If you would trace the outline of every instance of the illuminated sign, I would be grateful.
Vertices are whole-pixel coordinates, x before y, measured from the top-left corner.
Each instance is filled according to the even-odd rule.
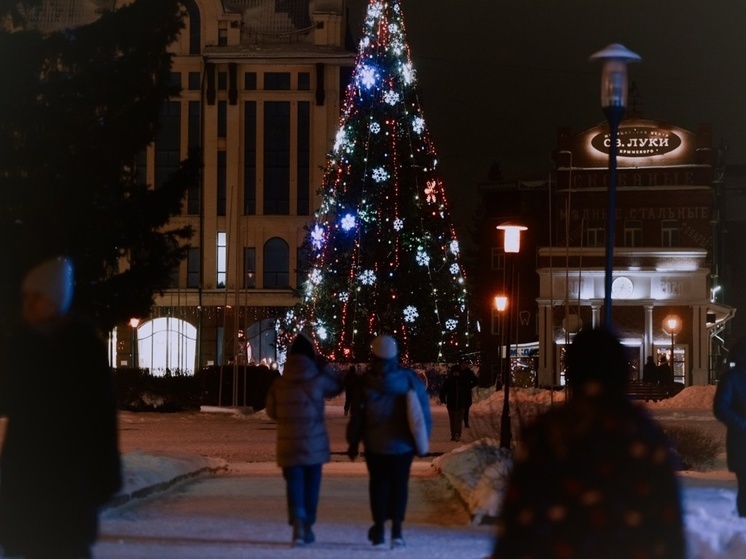
[[[657,128],[637,126],[619,129],[617,143],[618,150],[617,155],[627,157],[647,157],[664,155],[678,148],[682,142],[681,138],[671,130],[664,130]],[[611,141],[609,132],[599,134],[592,138],[591,143],[594,149],[608,155]]]

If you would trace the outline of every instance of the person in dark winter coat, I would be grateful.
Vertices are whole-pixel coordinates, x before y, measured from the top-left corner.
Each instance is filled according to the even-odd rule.
[[[459,365],[454,365],[450,370],[440,389],[439,394],[440,402],[445,404],[447,408],[449,418],[451,437],[451,441],[459,441],[461,437],[464,415],[466,407],[471,405],[472,398],[471,391],[473,386],[468,375],[463,374]]]
[[[612,334],[602,330],[581,330],[567,351],[570,397],[565,404],[553,408],[524,430],[523,443],[516,452],[514,467],[509,479],[497,526],[497,536],[493,559],[521,557],[539,559],[580,558],[627,559],[635,557],[681,559],[685,557],[685,541],[678,481],[675,472],[675,461],[664,433],[644,409],[633,404],[626,395],[627,362],[623,347]]]
[[[358,367],[353,365],[354,366],[350,366],[349,370],[345,378],[345,399],[343,408],[345,416],[348,416],[357,385],[361,377],[361,373],[358,371]]]
[[[643,382],[654,384],[658,384],[659,382],[658,368],[653,357],[648,355],[647,361],[643,368]]]
[[[478,379],[474,372],[469,367],[465,360],[461,359],[459,363],[460,375],[462,377],[462,381],[468,389],[466,402],[464,407],[463,422],[465,428],[469,428],[469,411],[473,401],[473,390],[479,383]]]
[[[673,370],[666,357],[661,355],[660,363],[657,369],[657,373],[658,379],[659,384],[666,386],[669,385],[673,385],[674,381],[674,375]]]
[[[282,377],[278,379],[271,385],[267,396],[266,413],[277,422],[277,464],[282,468],[285,481],[289,523],[293,527],[292,544],[296,546],[314,542],[315,538],[312,528],[316,520],[323,463],[330,461],[330,444],[324,418],[324,399],[341,393],[343,389],[343,376],[317,355],[312,340],[302,333],[297,335],[290,346]]]
[[[738,515],[746,518],[746,337],[740,339],[731,347],[728,357],[731,366],[718,382],[713,404],[714,416],[726,426],[726,453],[728,469],[735,473],[738,485],[736,503]]]
[[[369,474],[369,495],[373,524],[368,533],[368,538],[375,547],[385,545],[385,521],[391,520],[391,547],[404,547],[402,528],[407,505],[409,474],[415,451],[415,441],[408,425],[407,408],[407,392],[411,389],[415,390],[420,403],[429,436],[432,430],[432,423],[428,396],[424,385],[412,370],[400,368],[397,359],[397,344],[391,336],[382,335],[375,338],[372,344],[372,363],[370,369],[364,374],[351,408],[350,420],[347,431],[348,455],[353,461],[358,454],[358,446],[361,439],[364,446],[366,463]]]
[[[4,346],[1,366],[0,412],[7,416],[7,430],[0,460],[0,542],[6,556],[30,559],[76,559],[90,557],[90,549],[98,534],[98,509],[121,487],[121,466],[118,445],[116,407],[106,345],[93,326],[70,313],[74,283],[72,262],[65,258],[57,258],[41,263],[27,273],[22,286],[21,323]]]

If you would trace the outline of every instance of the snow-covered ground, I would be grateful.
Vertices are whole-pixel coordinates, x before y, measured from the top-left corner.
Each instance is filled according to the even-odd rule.
[[[510,458],[503,456],[494,438],[502,409],[503,395],[486,390],[471,410],[471,429],[464,431],[464,444],[446,443],[443,430],[437,433],[433,446],[444,454],[432,460],[432,466],[417,463],[418,471],[432,467],[442,473],[461,496],[476,523],[494,516],[499,507],[499,492],[495,490],[508,471]],[[204,413],[179,418],[186,431],[204,431],[210,434],[211,442],[199,441],[202,457],[195,454],[195,447],[186,447],[188,452],[158,452],[149,447],[142,451],[130,449],[129,434],[140,444],[154,438],[165,429],[158,428],[158,422],[172,420],[155,417],[145,422],[136,414],[124,414],[122,423],[124,440],[126,482],[121,500],[125,501],[202,471],[230,468],[238,456],[228,455],[223,447],[236,436],[222,430],[223,419]],[[737,516],[735,508],[736,485],[734,476],[725,467],[724,449],[712,467],[704,471],[681,471],[682,495],[691,559],[738,558],[746,557],[746,521]],[[688,387],[674,398],[658,403],[645,404],[657,419],[663,422],[679,422],[695,425],[722,440],[725,428],[711,415],[714,387]],[[514,427],[550,406],[564,401],[564,393],[514,389],[511,394]],[[338,432],[344,423],[340,402],[332,402],[327,408],[334,447],[343,448]],[[362,462],[344,464],[346,458],[339,456],[324,470],[331,474],[335,468],[343,468],[347,475],[366,476]],[[257,443],[261,448],[258,460],[269,468],[276,468],[270,456],[272,444],[271,431],[265,428],[261,432],[267,432],[267,441]],[[255,422],[265,424],[271,421],[261,412],[231,419],[242,429]],[[434,403],[433,412],[437,424],[447,421],[444,407]],[[146,431],[146,422],[156,422],[152,433]],[[207,429],[195,429],[196,424]]]

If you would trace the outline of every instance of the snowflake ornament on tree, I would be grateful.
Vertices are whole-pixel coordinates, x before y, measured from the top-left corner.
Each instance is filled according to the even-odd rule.
[[[407,306],[403,311],[404,321],[411,323],[415,322],[419,315],[418,311],[417,311],[416,307],[412,306]]]
[[[376,182],[380,183],[387,180],[390,176],[383,167],[378,167],[372,171],[372,177]]]
[[[391,91],[387,91],[384,95],[384,99],[386,103],[393,106],[397,104],[399,102],[400,98],[399,94],[395,92],[390,90]]]

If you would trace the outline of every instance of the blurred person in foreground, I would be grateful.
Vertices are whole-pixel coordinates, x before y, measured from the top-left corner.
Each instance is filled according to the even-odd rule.
[[[746,337],[738,339],[728,353],[728,361],[731,365],[718,382],[713,404],[714,416],[726,426],[726,446],[727,466],[729,470],[735,473],[738,485],[736,505],[738,515],[746,518]]]
[[[316,541],[312,528],[316,519],[322,473],[322,465],[330,460],[330,445],[324,417],[324,399],[339,395],[343,389],[343,376],[318,355],[310,338],[300,332],[294,339],[289,348],[283,375],[272,383],[267,396],[266,413],[277,422],[277,465],[282,468],[285,481],[289,523],[292,527],[292,546],[300,546]]]
[[[682,559],[685,555],[685,542],[678,482],[675,473],[675,462],[666,436],[644,409],[630,401],[625,394],[627,363],[622,346],[614,336],[602,329],[579,332],[567,352],[570,400],[546,412],[524,431],[523,441],[516,451],[515,462],[498,520],[496,545],[492,558],[588,558],[611,559],[648,558]]]
[[[350,410],[350,421],[347,429],[348,455],[352,461],[358,454],[358,444],[362,440],[365,451],[365,459],[369,475],[369,497],[373,523],[368,533],[368,539],[376,547],[385,545],[385,522],[391,519],[391,548],[404,547],[402,527],[407,506],[410,469],[415,452],[415,442],[408,423],[407,410],[407,392],[411,389],[415,390],[420,403],[429,436],[432,430],[432,423],[428,396],[425,386],[412,370],[401,368],[398,363],[398,348],[395,340],[386,334],[375,338],[372,343],[372,361],[370,369],[364,373]]]
[[[65,258],[55,258],[41,263],[27,273],[22,283],[21,322],[3,349],[0,394],[0,411],[9,418],[0,461],[0,543],[6,556],[28,559],[77,559],[90,557],[90,549],[98,534],[98,509],[121,487],[121,468],[118,440],[116,408],[106,346],[94,327],[69,312],[73,297],[74,274],[72,262]]]

